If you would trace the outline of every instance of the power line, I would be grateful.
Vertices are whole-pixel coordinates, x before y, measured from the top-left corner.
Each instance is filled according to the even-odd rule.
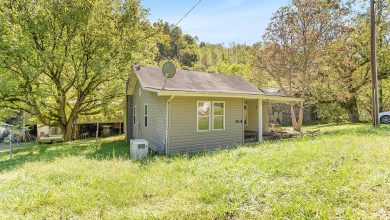
[[[199,5],[202,0],[200,0],[184,15],[174,26],[174,27],[178,27],[176,26],[186,17]],[[158,32],[159,31],[154,31],[156,32],[152,33],[141,39],[142,40],[140,41],[145,40],[157,34]]]
[[[203,0],[199,0],[185,15],[173,26],[177,26],[190,12],[197,7],[197,5]]]

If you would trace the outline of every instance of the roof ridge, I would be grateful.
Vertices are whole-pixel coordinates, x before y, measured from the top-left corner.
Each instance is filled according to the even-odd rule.
[[[240,93],[247,94],[265,94],[256,85],[246,80],[242,76],[234,75],[227,75],[215,72],[204,72],[196,70],[190,70],[178,69],[177,72],[176,77],[165,80],[161,67],[153,66],[149,66],[133,65],[133,70],[143,88],[148,88],[160,90],[164,87],[164,90],[189,91],[200,92]]]
[[[207,74],[214,74],[222,76],[231,77],[237,77],[242,79],[246,81],[242,76],[234,75],[225,74],[217,72],[205,72],[198,70],[192,70],[180,69],[176,69],[179,71],[190,72],[194,73]],[[157,66],[145,66],[137,64],[136,64],[132,66],[134,67],[138,70],[143,67],[146,68],[151,68],[162,69],[161,67]]]

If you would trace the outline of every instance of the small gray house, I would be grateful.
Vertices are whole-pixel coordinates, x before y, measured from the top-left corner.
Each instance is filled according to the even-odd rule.
[[[125,130],[127,141],[140,138],[148,140],[151,148],[162,154],[189,153],[249,143],[263,140],[263,132],[268,130],[268,105],[272,102],[298,102],[303,100],[296,98],[283,96],[267,95],[252,84],[244,80],[240,77],[223,75],[215,73],[208,73],[191,71],[177,70],[175,77],[166,79],[163,74],[161,68],[134,65],[127,84]]]

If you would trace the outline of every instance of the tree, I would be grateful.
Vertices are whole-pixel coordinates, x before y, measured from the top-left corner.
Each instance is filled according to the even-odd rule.
[[[364,42],[368,43],[368,37],[366,41],[360,41],[356,39],[366,35],[360,31],[352,34],[341,37],[328,46],[323,59],[324,65],[320,73],[317,78],[317,83],[314,84],[311,90],[311,96],[319,103],[336,103],[347,112],[349,122],[360,122],[358,104],[358,95],[362,88],[370,82],[371,78],[369,65],[370,57],[369,50],[365,50],[360,43]]]
[[[380,111],[384,111],[387,103],[385,102],[387,98],[386,94],[383,88],[387,86],[385,80],[390,78],[390,1],[386,0],[376,0],[377,15],[377,19],[376,23],[377,29],[377,38],[378,46],[377,50],[378,58],[378,65],[379,93],[379,99]]]
[[[198,59],[198,55],[197,51],[198,47],[197,42],[197,38],[187,34],[183,34],[181,28],[175,25],[171,25],[167,22],[161,22],[161,21],[155,24],[157,27],[161,28],[162,32],[160,38],[157,43],[158,52],[155,58],[156,62],[160,64],[168,60],[176,60],[180,63],[182,68],[189,69],[193,67],[195,63]]]
[[[240,76],[248,80],[251,80],[251,68],[249,60],[251,47],[250,46],[232,43],[227,47],[222,44],[210,44],[202,42],[199,47],[199,58],[198,60],[192,69],[200,71],[217,72],[221,74],[232,75]]]
[[[311,84],[315,81],[320,65],[320,59],[328,43],[340,35],[343,21],[343,17],[347,12],[339,1],[305,0],[293,0],[291,5],[279,8],[272,18],[264,36],[264,45],[255,49],[254,53],[253,66],[260,73],[266,73],[277,82],[283,92],[287,95],[292,95],[297,92],[301,98],[309,99],[308,95]],[[290,103],[291,109],[292,123],[295,130],[300,131],[303,120],[303,103],[300,103],[298,121],[296,117],[293,103]]]
[[[361,14],[356,14],[352,11],[349,15],[350,19],[347,30],[341,36],[334,40],[327,46],[323,56],[321,71],[317,78],[317,83],[312,87],[310,95],[319,103],[337,103],[348,115],[348,121],[357,123],[360,119],[359,103],[363,97],[362,110],[365,110],[364,105],[371,106],[370,101],[371,97],[365,95],[371,81],[370,66],[369,16],[367,11]],[[388,58],[390,49],[387,37],[390,34],[388,21],[389,17],[388,3],[387,5],[382,1],[377,1],[378,11],[378,49],[378,76],[381,82],[380,90],[383,98],[383,87],[386,85],[384,81],[390,77],[390,66],[388,62]],[[381,98],[381,105],[383,108],[385,99]]]
[[[0,70],[3,79],[7,79],[9,86],[0,88],[0,106],[24,111],[38,118],[42,124],[60,127],[66,141],[71,140],[75,122],[82,115],[94,115],[116,98],[124,94],[124,81],[130,70],[131,64],[143,55],[138,51],[150,51],[146,48],[150,39],[143,39],[151,30],[151,26],[146,19],[146,11],[140,7],[139,0],[76,0],[56,1],[38,0],[34,1],[26,0],[14,1],[10,0],[0,2]]]

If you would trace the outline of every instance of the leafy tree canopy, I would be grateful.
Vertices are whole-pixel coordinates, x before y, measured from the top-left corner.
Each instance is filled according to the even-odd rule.
[[[0,95],[1,105],[8,108],[22,110],[38,118],[41,123],[48,125],[60,127],[66,140],[71,139],[74,123],[80,116],[97,114],[114,100],[124,95],[124,82],[130,70],[131,64],[143,60],[144,53],[148,53],[151,39],[140,40],[154,30],[146,19],[147,11],[140,7],[139,1],[133,0],[85,0],[51,1],[40,0],[34,1],[25,0],[15,1],[10,0],[0,2],[0,56],[1,84]]]

